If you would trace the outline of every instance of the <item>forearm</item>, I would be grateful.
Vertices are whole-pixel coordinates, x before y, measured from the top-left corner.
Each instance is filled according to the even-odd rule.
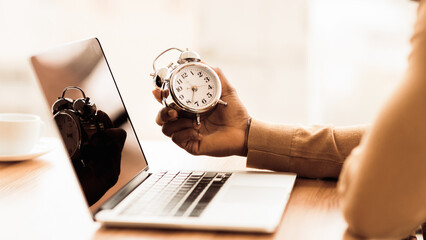
[[[426,3],[422,1],[419,8],[418,18],[412,41],[412,47],[406,79],[381,112],[372,127],[370,132],[361,143],[360,148],[354,151],[346,162],[339,181],[339,191],[341,195],[341,208],[349,226],[349,231],[365,237],[405,237],[426,220],[426,124],[426,69],[424,65],[426,61]]]
[[[339,176],[343,162],[353,149],[358,145],[365,130],[365,126],[358,126],[339,128],[328,126],[316,126],[308,127],[285,125],[275,125],[253,120],[249,132],[248,143],[247,166],[250,167],[280,171],[294,172],[303,177],[318,178],[336,178]]]
[[[364,237],[405,237],[426,220],[426,179],[424,174],[426,167],[426,131],[425,127],[426,117],[426,111],[412,108],[420,99],[410,101],[415,94],[424,99],[421,101],[426,102],[426,93],[419,95],[410,91],[408,91],[396,97],[395,101],[390,102],[373,125],[372,130],[358,148],[353,151],[350,157],[346,161],[339,182],[339,188],[342,210],[351,232]],[[425,89],[426,85],[421,88]]]

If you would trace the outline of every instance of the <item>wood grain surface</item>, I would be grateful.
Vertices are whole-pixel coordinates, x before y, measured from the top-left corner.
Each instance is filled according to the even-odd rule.
[[[348,239],[345,234],[346,224],[338,208],[338,196],[336,190],[336,181],[315,180],[298,178],[279,227],[274,234],[260,234],[228,232],[175,230],[124,228],[106,228],[97,223],[93,222],[69,162],[59,143],[58,147],[53,151],[39,158],[27,161],[17,162],[0,162],[0,239],[325,239],[329,240],[338,239]],[[206,169],[239,170],[244,169],[245,159],[241,158],[226,158],[218,159],[190,157],[183,160],[161,156],[155,159],[153,157],[164,144],[155,143],[145,143],[145,153],[152,161],[153,168],[161,168],[161,166],[171,166],[171,168],[194,169]],[[174,157],[184,153],[175,149]],[[174,151],[167,151],[169,154]]]

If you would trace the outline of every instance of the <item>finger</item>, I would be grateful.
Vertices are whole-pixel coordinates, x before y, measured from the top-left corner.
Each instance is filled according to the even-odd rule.
[[[171,137],[173,133],[181,131],[187,128],[191,128],[196,130],[200,129],[200,125],[197,125],[195,121],[191,119],[185,118],[181,118],[178,120],[166,123],[163,125],[162,132],[167,136]]]
[[[152,92],[156,100],[160,103],[162,103],[161,98],[161,91],[158,89],[154,89]]]
[[[188,152],[193,153],[193,154],[198,152],[198,149],[195,149],[190,145],[202,140],[203,136],[196,130],[191,128],[187,128],[178,132],[173,133],[171,137],[172,141],[176,144],[182,148],[186,149]]]
[[[177,111],[173,109],[169,108],[166,107],[166,108],[161,109],[156,118],[156,123],[161,126],[162,126],[166,123],[170,121],[176,120],[178,115]]]
[[[98,110],[96,116],[97,120],[104,125],[104,129],[111,128],[113,127],[113,124],[109,116],[104,112],[100,110]]]
[[[417,240],[417,237],[413,235],[411,235],[406,238],[401,239],[403,240]]]
[[[163,99],[168,98],[169,94],[169,89],[165,89],[160,91],[161,93],[161,98]]]
[[[118,176],[120,172],[121,160],[121,156],[127,135],[126,131],[122,129],[118,128],[112,128],[105,131],[105,135],[110,139],[111,143],[111,144],[107,145],[111,152],[112,162],[112,169],[111,169],[115,174],[113,175],[118,177]]]
[[[109,128],[104,131],[94,134],[92,139],[90,143],[95,147],[101,147],[106,146],[113,147],[113,149],[117,149],[121,152],[123,148],[127,135],[126,131],[120,128]]]
[[[112,128],[105,131],[105,134],[108,138],[111,143],[114,147],[114,149],[119,150],[117,151],[121,152],[124,146],[127,135],[126,131],[120,128]]]

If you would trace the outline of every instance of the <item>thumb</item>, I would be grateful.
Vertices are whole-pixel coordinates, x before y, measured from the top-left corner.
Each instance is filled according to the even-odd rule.
[[[222,94],[223,94],[227,95],[232,93],[235,92],[235,89],[230,83],[220,68],[213,68],[213,69],[218,75],[220,79],[222,86]]]
[[[105,129],[110,128],[114,127],[113,126],[113,124],[109,116],[104,112],[100,110],[98,110],[97,113],[96,118],[97,116],[98,121],[101,123],[103,123]]]

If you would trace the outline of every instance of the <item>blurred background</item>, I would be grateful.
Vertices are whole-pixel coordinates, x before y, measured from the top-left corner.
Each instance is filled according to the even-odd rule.
[[[337,126],[370,123],[386,98],[403,78],[410,49],[409,41],[416,15],[417,3],[407,0],[263,0],[256,1],[240,0],[165,0],[147,1],[79,0],[69,1],[47,0],[0,0],[0,112],[48,112],[28,60],[30,55],[60,44],[94,36],[99,37],[134,123],[144,127],[143,135],[145,140],[156,140],[165,139],[154,120],[157,112],[161,107],[152,96],[152,61],[163,50],[170,47],[189,48],[199,52],[203,60],[211,65],[220,67],[237,90],[241,99],[253,117],[266,121],[293,124],[331,124]],[[137,108],[140,101],[152,101],[152,107],[148,109]],[[177,57],[170,54],[170,61]]]

